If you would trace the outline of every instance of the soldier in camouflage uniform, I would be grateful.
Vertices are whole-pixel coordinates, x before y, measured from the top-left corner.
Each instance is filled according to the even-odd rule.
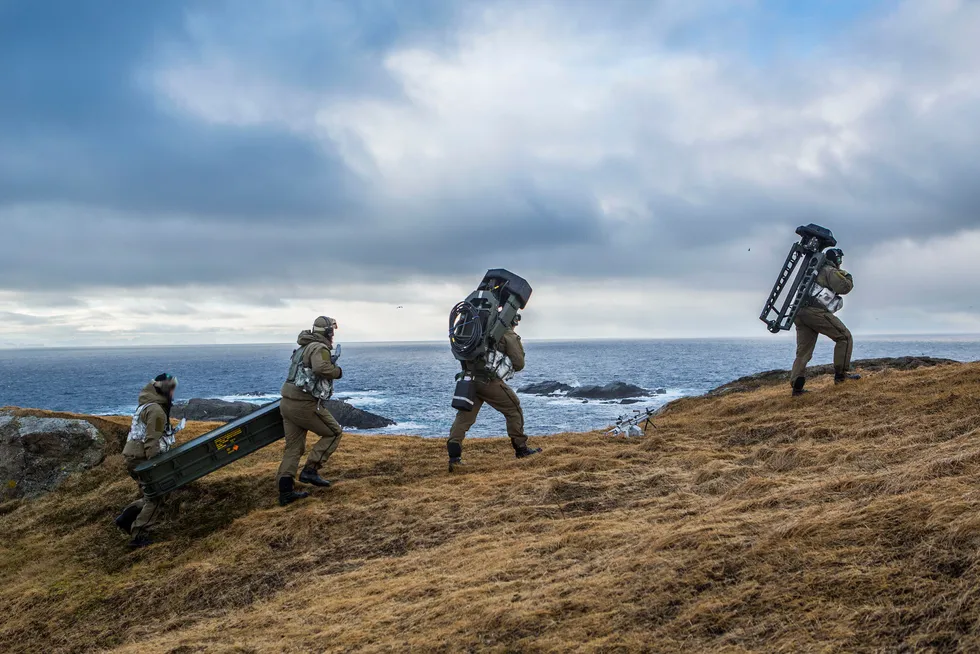
[[[333,340],[337,322],[323,315],[315,320],[312,330],[304,330],[297,338],[298,349],[294,353],[298,364],[312,372],[317,381],[317,388],[329,389],[318,397],[294,383],[296,379],[288,379],[282,386],[280,408],[285,428],[285,446],[283,459],[277,473],[280,505],[284,506],[294,501],[307,497],[308,493],[294,491],[294,485],[301,458],[305,450],[307,433],[311,431],[321,437],[311,449],[299,477],[300,482],[322,487],[329,487],[331,482],[319,476],[319,471],[339,445],[342,437],[342,427],[322,403],[332,392],[332,383],[344,375],[333,353]]]
[[[831,309],[823,305],[811,296],[800,310],[795,320],[797,332],[797,354],[791,374],[793,395],[798,396],[807,392],[804,388],[806,381],[805,370],[812,357],[819,335],[824,334],[836,343],[834,354],[835,382],[840,383],[861,378],[857,375],[849,374],[853,349],[853,338],[851,333]],[[852,275],[841,268],[844,253],[836,248],[827,251],[827,262],[818,274],[816,284],[823,289],[827,289],[836,297],[843,296],[851,292],[854,286]]]
[[[517,458],[524,458],[541,452],[541,448],[529,448],[527,444],[528,438],[524,432],[524,417],[519,398],[513,390],[502,380],[491,374],[480,363],[467,364],[466,371],[473,375],[476,386],[476,400],[471,411],[459,410],[452,426],[447,444],[450,472],[461,463],[462,443],[469,429],[475,424],[480,410],[485,402],[505,416],[508,433]],[[519,314],[510,329],[504,334],[496,348],[510,359],[514,373],[523,370],[525,366],[525,353],[520,337],[514,330],[520,318]]]
[[[136,480],[135,470],[137,466],[167,451],[173,443],[173,434],[170,423],[170,415],[178,379],[167,373],[163,373],[145,386],[138,396],[138,408],[133,417],[132,427],[123,452],[129,474]],[[130,545],[135,548],[146,546],[151,542],[149,532],[155,521],[164,502],[163,498],[151,499],[144,496],[126,507],[116,519],[115,524],[132,538]]]

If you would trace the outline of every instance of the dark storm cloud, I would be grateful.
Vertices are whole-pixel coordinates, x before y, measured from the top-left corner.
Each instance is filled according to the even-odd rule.
[[[337,215],[356,202],[356,180],[330,151],[279,129],[207,125],[162,109],[158,100],[138,85],[137,73],[161,38],[180,40],[186,34],[185,11],[195,3],[153,3],[148,5],[96,1],[84,3],[64,2],[6,3],[0,11],[0,56],[6,63],[0,70],[4,99],[0,104],[0,198],[3,205],[39,202],[75,203],[129,211],[136,224],[145,223],[143,213],[185,212],[206,219],[288,217],[316,212]]]
[[[582,278],[671,277],[679,286],[729,288],[748,281],[716,270],[750,269],[751,283],[768,282],[770,259],[748,258],[748,248],[780,257],[800,222],[825,222],[860,253],[887,239],[936,237],[979,226],[977,91],[955,91],[955,79],[980,65],[980,53],[966,33],[954,45],[935,35],[958,23],[979,26],[977,12],[967,7],[957,16],[912,16],[833,16],[806,52],[780,58],[761,46],[745,15],[723,2],[611,3],[601,12],[595,3],[446,2],[214,3],[17,2],[0,6],[0,59],[14,64],[0,67],[0,229],[0,289],[55,289],[102,286],[301,284],[320,279],[344,282],[397,281],[407,276],[453,275],[505,260],[530,273]],[[507,83],[540,66],[542,88],[512,90]],[[479,94],[486,78],[488,115],[456,95]],[[794,31],[798,15],[768,16],[763,23]],[[543,116],[540,107],[567,92],[568,103]],[[582,147],[556,156],[565,143]]]

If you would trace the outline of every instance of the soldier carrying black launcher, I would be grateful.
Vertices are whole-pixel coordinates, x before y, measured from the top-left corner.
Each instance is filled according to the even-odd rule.
[[[526,306],[532,290],[525,280],[503,269],[489,270],[476,292],[454,307],[450,315],[450,343],[454,355],[461,365],[452,405],[458,412],[447,442],[450,472],[461,463],[462,443],[469,429],[473,426],[484,402],[504,415],[509,435],[517,458],[524,458],[541,452],[541,448],[529,448],[524,430],[524,417],[519,398],[505,382],[525,367],[525,352],[520,338],[514,330],[522,318],[518,312]]]
[[[807,392],[804,388],[806,381],[805,372],[820,334],[826,335],[835,342],[834,363],[836,383],[859,379],[859,375],[849,374],[854,344],[852,334],[835,314],[843,308],[843,296],[854,290],[853,276],[842,268],[843,251],[836,247],[837,241],[832,232],[818,225],[811,224],[797,229],[802,241],[793,245],[760,317],[774,334],[795,324],[797,332],[797,354],[791,374],[792,394],[797,397]]]

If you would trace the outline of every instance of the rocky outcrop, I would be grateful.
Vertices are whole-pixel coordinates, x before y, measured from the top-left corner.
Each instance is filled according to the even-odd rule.
[[[50,417],[18,416],[8,412],[0,412],[0,494],[0,498],[34,497],[54,489],[73,473],[88,469],[102,462],[105,455],[106,439],[98,430],[86,420]]]
[[[518,389],[519,393],[544,396],[553,395],[561,395],[571,398],[586,400],[623,400],[646,397],[658,394],[666,394],[666,389],[657,389],[652,391],[635,385],[617,381],[604,385],[595,385],[575,387],[556,381],[546,381],[528,385]]]
[[[575,388],[568,392],[568,397],[593,400],[617,400],[642,397],[649,397],[655,393],[635,385],[617,381],[605,385],[601,385],[586,386]]]
[[[855,371],[876,372],[886,370],[900,370],[904,371],[943,365],[960,365],[956,360],[939,358],[907,356],[908,357],[863,359],[854,361],[852,365]],[[709,396],[725,395],[729,393],[750,392],[766,386],[783,383],[790,384],[790,370],[772,370],[741,378],[708,392]],[[831,375],[835,372],[832,364],[808,367],[807,377],[812,378],[825,375]]]
[[[331,413],[343,427],[359,429],[379,429],[397,424],[394,420],[359,409],[345,402],[336,400],[330,400],[325,403]]]
[[[519,388],[518,392],[523,394],[540,395],[545,395],[564,394],[571,390],[575,387],[556,381],[545,381],[543,382],[535,383]]]
[[[248,415],[257,409],[259,405],[246,402],[231,402],[218,399],[208,399],[194,398],[185,403],[177,404],[172,408],[171,417],[177,420],[184,418],[190,420],[228,422]],[[345,402],[337,400],[331,400],[323,403],[343,427],[358,429],[378,429],[394,425],[395,421],[357,408]]]

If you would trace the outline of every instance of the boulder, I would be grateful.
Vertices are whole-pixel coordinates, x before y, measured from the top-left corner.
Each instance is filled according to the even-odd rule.
[[[564,393],[573,390],[572,386],[556,381],[545,381],[528,385],[518,389],[518,393],[536,395],[550,395]]]
[[[101,463],[105,455],[106,439],[98,430],[86,420],[49,417],[17,416],[3,411],[0,416],[0,498],[35,497],[54,489],[73,473],[88,469]]]
[[[171,411],[171,417],[176,420],[183,418],[190,420],[228,422],[248,415],[257,409],[259,405],[246,402],[231,402],[218,399],[207,399],[195,398],[184,403],[176,404]],[[397,424],[393,420],[359,409],[345,402],[337,400],[330,400],[323,403],[343,427],[359,429],[378,429]]]
[[[649,391],[638,386],[618,381],[600,386],[585,386],[573,389],[568,392],[567,397],[587,399],[607,400],[626,399],[642,397],[647,397],[651,395]]]
[[[897,370],[904,371],[941,365],[960,365],[958,361],[940,358],[907,356],[908,357],[864,359],[853,361],[852,366],[855,371],[876,372],[886,370]],[[721,386],[708,392],[709,396],[725,395],[729,393],[748,392],[767,386],[778,384],[790,384],[790,370],[772,370],[744,377]],[[834,368],[832,364],[812,366],[807,369],[807,378],[834,374]]]

